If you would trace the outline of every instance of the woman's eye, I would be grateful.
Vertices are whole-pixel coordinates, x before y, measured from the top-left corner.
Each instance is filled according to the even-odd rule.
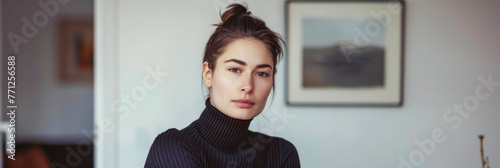
[[[240,72],[240,70],[236,68],[230,68],[229,71],[234,72]]]
[[[258,72],[257,75],[260,76],[265,77],[269,76],[267,73],[263,72]]]

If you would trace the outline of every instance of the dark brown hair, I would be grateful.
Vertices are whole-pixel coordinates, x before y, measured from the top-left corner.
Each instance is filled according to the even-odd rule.
[[[276,64],[282,59],[283,55],[282,43],[284,43],[284,41],[280,35],[270,30],[262,20],[252,15],[245,6],[236,3],[228,6],[226,11],[221,15],[221,22],[213,25],[218,27],[210,37],[206,45],[204,53],[203,62],[208,62],[208,67],[211,69],[215,69],[216,65],[216,61],[220,55],[224,52],[225,47],[235,40],[246,38],[251,38],[256,39],[264,43],[272,54],[273,66],[273,93],[275,88],[274,80],[276,72]]]

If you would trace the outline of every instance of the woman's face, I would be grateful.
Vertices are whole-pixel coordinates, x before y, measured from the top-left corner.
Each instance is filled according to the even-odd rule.
[[[225,51],[220,55],[216,61],[216,68],[213,70],[208,68],[208,63],[204,61],[203,68],[203,78],[204,82],[210,90],[210,103],[215,107],[225,114],[233,118],[247,120],[257,116],[264,108],[268,97],[273,85],[273,64],[272,55],[264,43],[259,40],[248,38],[235,40],[226,47]]]

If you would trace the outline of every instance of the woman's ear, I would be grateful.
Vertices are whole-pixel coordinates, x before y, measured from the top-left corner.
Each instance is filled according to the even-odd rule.
[[[211,88],[212,86],[212,82],[213,70],[209,68],[208,63],[209,62],[204,62],[202,66],[202,75],[203,81],[208,88]]]

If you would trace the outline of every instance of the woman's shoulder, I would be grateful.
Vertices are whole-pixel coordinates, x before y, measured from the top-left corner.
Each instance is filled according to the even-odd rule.
[[[277,147],[279,148],[281,153],[289,154],[290,153],[297,153],[297,150],[295,146],[289,141],[281,137],[267,135],[267,134],[256,132],[253,133],[257,136],[255,138],[259,143],[266,144]]]
[[[172,166],[177,167],[182,167],[190,165],[186,167],[191,167],[197,164],[195,159],[193,160],[195,152],[189,147],[192,142],[192,138],[191,138],[186,134],[174,128],[171,128],[161,133],[156,137],[151,146],[149,152],[146,162],[145,167],[162,167],[166,166],[168,167]],[[178,162],[171,162],[175,160]],[[174,165],[179,164],[181,165]]]
[[[177,145],[182,144],[189,143],[191,139],[188,135],[179,130],[175,128],[171,128],[159,134],[155,139],[153,143],[154,146],[156,144],[161,145]]]
[[[297,150],[295,146],[289,141],[283,138],[278,137],[277,139],[278,139],[281,149],[282,148],[286,151],[292,152],[296,152]]]
[[[282,167],[300,167],[300,164],[298,152],[294,144],[287,140],[283,138],[274,136],[270,136],[262,133],[256,132],[254,132],[254,135],[256,135],[257,142],[267,144],[266,146],[267,146],[271,149],[275,149],[274,151],[279,153],[279,159],[280,157]]]
[[[166,151],[170,154],[175,154],[179,152],[185,152],[192,153],[193,147],[194,140],[190,135],[178,130],[179,129],[171,128],[159,134],[154,140],[151,146],[151,149]]]

